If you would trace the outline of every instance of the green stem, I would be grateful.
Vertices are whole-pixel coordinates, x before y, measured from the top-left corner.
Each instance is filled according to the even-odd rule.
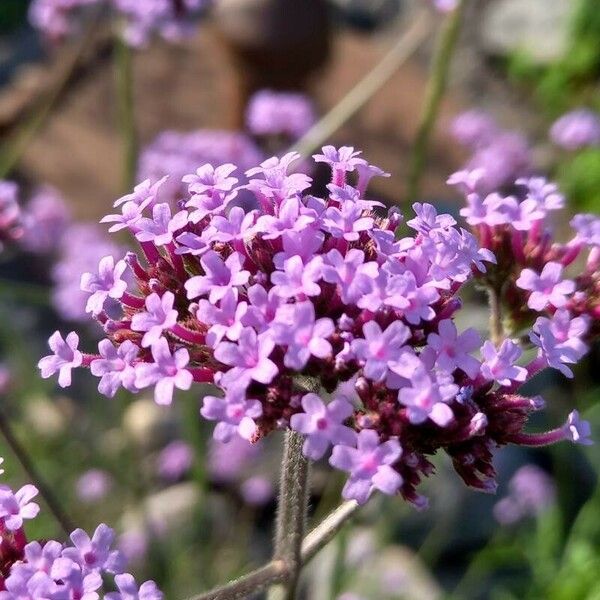
[[[410,204],[418,198],[420,189],[420,183],[426,160],[431,134],[435,125],[443,97],[446,89],[451,58],[455,49],[466,0],[460,0],[459,4],[446,19],[439,36],[433,58],[431,73],[427,87],[424,107],[420,118],[409,167],[407,190],[407,202]]]
[[[138,148],[137,131],[135,122],[134,103],[133,60],[133,52],[118,33],[114,49],[115,55],[116,82],[117,86],[118,119],[123,148],[123,158],[122,187],[124,192],[130,191],[135,183],[137,166]]]
[[[282,462],[276,526],[274,561],[282,561],[286,565],[287,575],[285,582],[271,589],[268,596],[269,600],[293,600],[296,596],[296,590],[301,564],[301,548],[306,526],[306,518],[308,503],[308,475],[309,467],[308,462],[302,453],[304,438],[296,432],[288,430],[286,434],[284,453]]]

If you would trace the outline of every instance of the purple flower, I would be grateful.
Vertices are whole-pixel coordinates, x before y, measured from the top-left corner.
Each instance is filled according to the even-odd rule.
[[[238,183],[238,179],[230,176],[237,168],[234,164],[228,163],[215,168],[210,164],[205,164],[197,169],[195,174],[186,175],[182,179],[183,182],[188,184],[189,191],[199,195],[205,194],[209,196],[217,192],[223,193],[231,191]]]
[[[215,348],[214,355],[217,360],[234,368],[227,372],[225,381],[236,382],[240,385],[248,385],[249,381],[253,380],[266,384],[270,383],[277,374],[278,369],[274,362],[268,359],[275,345],[272,339],[264,335],[258,336],[254,330],[250,327],[242,329],[237,344],[229,342],[222,342]]]
[[[356,432],[342,423],[351,416],[354,410],[352,405],[344,398],[338,398],[333,400],[326,405],[318,395],[310,393],[303,396],[301,405],[305,412],[292,415],[290,422],[290,428],[306,436],[303,448],[304,455],[313,460],[318,460],[323,457],[330,444],[337,445],[354,446],[356,438]]]
[[[451,131],[452,135],[460,144],[469,148],[474,149],[480,146],[489,144],[498,132],[498,127],[494,119],[488,113],[475,109],[466,111],[458,115],[453,121],[451,125]],[[454,8],[456,4],[456,0],[437,0],[436,4],[447,4]]]
[[[178,312],[173,307],[175,299],[173,292],[166,291],[161,297],[157,293],[153,293],[146,297],[145,304],[147,312],[136,313],[132,318],[131,327],[132,331],[142,331],[146,332],[142,339],[142,347],[149,347],[161,338],[163,331],[168,330],[176,325],[178,317]]]
[[[522,350],[520,346],[512,340],[505,339],[498,350],[491,341],[485,341],[481,350],[484,360],[481,366],[481,374],[487,381],[496,381],[503,386],[511,386],[513,381],[524,382],[527,376],[527,370],[515,364],[522,354]]]
[[[568,416],[567,422],[564,427],[566,437],[575,443],[582,445],[592,445],[594,442],[590,439],[591,433],[591,428],[589,422],[581,419],[577,410],[573,410]]]
[[[273,263],[277,269],[282,270],[284,269],[285,260],[294,256],[299,256],[302,260],[303,264],[308,264],[315,255],[319,253],[325,236],[322,232],[310,228],[299,231],[286,231],[281,237],[283,247],[283,251],[276,254],[273,258]]]
[[[305,265],[300,256],[294,256],[284,261],[283,271],[274,271],[271,275],[271,280],[274,285],[274,289],[280,297],[286,299],[295,297],[312,296],[316,296],[321,293],[321,289],[317,282],[321,279],[322,260],[320,256],[316,256]]]
[[[236,289],[230,289],[221,299],[218,307],[205,299],[201,299],[198,304],[198,309],[196,313],[198,320],[210,326],[206,338],[207,344],[213,348],[217,345],[226,337],[230,340],[234,341],[238,339],[243,327],[242,321],[247,311],[247,302],[238,302],[238,295]]]
[[[244,261],[244,256],[237,252],[233,252],[224,262],[219,254],[212,250],[204,254],[200,262],[206,275],[193,277],[184,282],[188,298],[192,299],[207,294],[211,303],[215,303],[226,295],[228,290],[246,284],[250,276],[249,272],[243,269]]]
[[[210,240],[220,242],[229,242],[242,241],[246,235],[251,234],[251,228],[255,219],[255,211],[251,211],[247,213],[244,209],[238,206],[233,206],[226,217],[217,215],[212,218],[211,227]]]
[[[255,194],[267,212],[272,212],[273,205],[278,206],[284,199],[289,198],[301,193],[310,186],[311,178],[299,172],[287,176],[287,171],[292,163],[299,159],[300,155],[295,152],[285,154],[282,158],[273,157],[262,162],[260,166],[245,171],[248,177],[258,174],[263,175],[264,179],[251,179],[246,187]]]
[[[256,284],[249,288],[247,292],[249,304],[246,312],[241,319],[242,325],[253,327],[260,333],[268,329],[269,325],[275,318],[278,308],[282,305],[283,300],[273,288],[267,292],[263,286]]]
[[[38,504],[30,501],[39,494],[36,487],[32,485],[25,485],[14,493],[6,487],[0,488],[0,516],[6,528],[11,531],[15,531],[21,528],[25,519],[32,519],[38,514],[40,509]]]
[[[339,209],[335,207],[330,207],[326,210],[321,226],[323,230],[329,233],[336,238],[342,238],[348,241],[355,241],[359,239],[359,232],[370,230],[373,226],[373,218],[369,217],[363,216],[363,209],[353,201],[344,201]]]
[[[109,255],[102,258],[98,267],[98,274],[88,273],[84,273],[81,277],[81,289],[86,292],[91,293],[86,306],[86,312],[91,312],[96,315],[103,311],[105,302],[108,297],[115,299],[121,298],[127,289],[127,283],[121,278],[127,267],[125,260],[119,260],[115,265],[113,256]]]
[[[130,203],[132,203],[140,207],[142,210],[147,207],[157,205],[162,189],[170,177],[165,176],[154,182],[149,179],[146,179],[135,186],[133,192],[122,197],[114,202],[114,206],[116,207]]]
[[[23,224],[23,234],[20,240],[20,244],[29,251],[41,254],[54,251],[71,219],[70,211],[65,201],[57,190],[49,186],[43,186],[35,191],[27,205],[22,218]]]
[[[133,576],[127,573],[115,576],[115,582],[118,588],[119,592],[108,593],[104,596],[105,600],[163,600],[164,596],[154,581],[150,580],[143,583],[138,587]]]
[[[180,211],[172,216],[170,205],[166,203],[162,203],[154,206],[152,210],[152,218],[142,218],[136,221],[137,232],[135,234],[137,239],[141,242],[151,242],[158,246],[166,245],[173,241],[173,234],[185,227],[188,221],[188,213],[185,211]]]
[[[439,11],[443,13],[447,13],[451,12],[457,8],[458,4],[458,0],[432,0],[435,8]]]
[[[330,145],[322,147],[322,154],[317,154],[313,155],[314,162],[320,162],[328,164],[332,169],[335,178],[335,174],[341,172],[350,172],[355,170],[358,165],[367,163],[364,159],[359,158],[361,151],[355,151],[353,147],[343,146],[338,149]],[[340,184],[336,182],[337,186]]]
[[[99,596],[96,592],[102,585],[102,578],[99,572],[86,572],[85,566],[65,556],[59,558],[53,563],[50,574],[51,578],[63,582],[59,592],[55,597],[61,597],[59,593],[65,591],[69,594],[65,598],[84,600],[98,600]]]
[[[74,332],[70,332],[64,340],[58,330],[49,338],[48,343],[50,348],[54,354],[42,358],[38,363],[42,378],[49,378],[58,371],[59,375],[58,382],[61,387],[67,387],[71,385],[71,369],[81,366],[83,359],[82,353],[78,350],[79,340],[79,336]]]
[[[175,251],[178,255],[189,254],[196,256],[202,255],[210,249],[210,242],[206,237],[200,236],[188,231],[187,231],[176,237],[177,247]]]
[[[109,474],[105,471],[97,469],[90,469],[81,475],[76,482],[76,490],[77,496],[82,502],[91,503],[96,502],[104,498],[110,490],[112,486],[112,480]]]
[[[262,415],[262,404],[257,400],[247,399],[242,395],[235,393],[231,395],[227,395],[223,398],[212,396],[204,396],[201,411],[201,415],[208,420],[218,421],[214,431],[214,438],[221,442],[228,443],[233,437],[238,435],[247,440],[251,439],[257,429],[255,420]]]
[[[139,351],[139,347],[130,340],[125,340],[117,348],[108,338],[99,342],[98,346],[101,357],[92,361],[90,366],[93,376],[102,377],[97,389],[104,395],[113,398],[121,385],[130,392],[139,391],[135,384],[136,375],[135,366]]]
[[[270,90],[260,90],[251,97],[246,110],[246,121],[248,129],[255,136],[288,136],[293,139],[298,139],[307,132],[316,120],[314,108],[310,99],[305,94],[286,92],[277,92]]]
[[[556,311],[552,318],[540,317],[535,322],[530,338],[533,344],[539,348],[539,354],[547,362],[548,366],[560,370],[566,377],[573,377],[572,370],[564,364],[576,364],[589,349],[582,339],[589,327],[589,318],[585,315],[571,319],[569,312],[563,308]]]
[[[576,231],[576,239],[577,241],[590,246],[600,246],[600,219],[597,215],[591,214],[576,214],[570,222],[571,227]]]
[[[400,389],[398,396],[400,403],[406,406],[407,414],[409,421],[414,424],[420,424],[428,418],[441,427],[445,427],[453,420],[454,416],[451,409],[447,403],[455,397],[458,391],[458,386],[453,383],[448,383],[447,379],[436,379],[423,368],[419,368],[412,373],[410,378],[411,386]]]
[[[257,475],[247,478],[240,486],[240,493],[245,503],[251,506],[263,506],[270,502],[274,496],[274,487],[272,482],[266,477]]]
[[[588,146],[595,146],[600,145],[600,118],[594,111],[583,109],[578,109],[565,114],[558,119],[552,126],[550,132],[550,137],[555,144],[567,150],[572,151],[580,149]]]
[[[83,529],[77,529],[72,532],[70,536],[73,546],[64,549],[62,555],[81,566],[86,571],[96,571],[105,570],[112,573],[118,573],[122,572],[122,565],[123,561],[122,557],[118,551],[112,551],[111,546],[114,540],[114,531],[105,524],[100,524],[95,531],[91,539]]]
[[[271,329],[276,342],[288,347],[284,358],[284,364],[288,367],[299,371],[305,367],[311,355],[323,359],[331,355],[332,351],[331,343],[326,339],[331,336],[335,330],[334,322],[328,318],[315,319],[315,312],[314,305],[309,300],[295,304],[282,306],[277,313],[276,322]]]
[[[157,460],[157,470],[160,477],[165,480],[170,481],[175,481],[181,478],[192,467],[194,456],[193,450],[191,446],[182,440],[175,440],[167,445],[159,454]]]
[[[186,207],[196,209],[188,215],[190,222],[197,223],[207,215],[222,212],[230,201],[237,195],[237,191],[232,191],[239,179],[228,176],[237,168],[232,164],[226,164],[215,168],[209,164],[205,164],[197,170],[195,175],[187,175],[182,179],[184,183],[188,183],[188,189],[193,194],[190,200],[186,203]]]
[[[376,431],[366,429],[359,432],[357,439],[357,449],[343,444],[334,447],[329,461],[331,465],[341,470],[349,472],[350,476],[344,487],[342,494],[344,498],[356,500],[359,504],[363,504],[367,501],[373,490],[377,489],[388,495],[392,495],[396,493],[402,484],[402,476],[391,466],[402,456],[402,450],[399,443],[395,438],[380,444],[378,435]]]
[[[471,327],[459,335],[453,320],[445,319],[438,324],[438,333],[430,333],[427,339],[429,347],[435,351],[436,357],[436,366],[449,373],[458,368],[472,378],[476,377],[480,366],[480,362],[468,353],[480,348],[481,344],[481,336]]]
[[[298,197],[292,196],[283,200],[279,206],[276,216],[268,215],[263,215],[259,217],[254,228],[255,231],[263,233],[263,239],[275,239],[288,232],[299,232],[304,230],[316,220],[316,214],[312,209],[307,209]]]
[[[185,368],[189,361],[189,354],[186,348],[181,348],[171,354],[167,340],[160,337],[151,347],[153,363],[138,363],[136,367],[136,375],[135,386],[141,389],[155,383],[154,399],[157,404],[166,405],[171,405],[174,388],[182,390],[189,390],[193,380],[192,373]]]
[[[565,203],[565,199],[563,195],[559,193],[558,186],[542,177],[533,177],[531,178],[523,178],[517,179],[516,184],[521,185],[527,188],[527,197],[536,202],[537,206],[545,212],[553,210],[558,210],[564,208]]]
[[[450,215],[446,214],[438,215],[437,211],[433,205],[426,203],[421,204],[417,202],[413,204],[413,209],[416,215],[416,217],[406,222],[407,225],[425,236],[429,235],[431,232],[440,229],[446,229],[456,225],[456,220]]]
[[[549,305],[560,308],[566,305],[568,296],[575,290],[575,285],[573,281],[569,280],[561,280],[563,267],[560,263],[552,262],[548,262],[539,275],[531,269],[523,269],[515,284],[522,289],[531,291],[527,303],[530,308],[537,311],[541,311]]]
[[[408,327],[399,321],[392,322],[383,332],[377,321],[369,321],[363,325],[364,339],[358,338],[351,341],[351,349],[359,360],[364,361],[363,371],[365,376],[374,381],[382,381],[388,373],[388,363],[392,362],[399,352],[404,343],[410,338],[411,333]]]
[[[54,562],[60,555],[63,549],[63,544],[50,540],[42,544],[37,541],[31,542],[26,545],[24,549],[24,556],[27,566],[37,571],[49,573]]]
[[[137,231],[137,223],[141,220],[145,206],[132,202],[126,202],[121,209],[121,214],[117,213],[107,215],[100,220],[100,223],[116,223],[108,229],[109,233],[114,233],[127,228],[131,229],[133,231]]]
[[[364,251],[352,248],[344,256],[336,249],[331,250],[325,255],[322,267],[322,276],[324,280],[330,283],[338,285],[341,298],[345,304],[351,304],[356,302],[361,293],[361,281],[366,278],[375,279],[380,268],[376,262],[370,262],[364,263]]]
[[[535,465],[525,465],[517,470],[509,482],[509,494],[496,503],[493,510],[495,519],[503,525],[508,525],[516,522],[528,516],[538,516],[554,503],[556,494],[554,483],[547,473]]]

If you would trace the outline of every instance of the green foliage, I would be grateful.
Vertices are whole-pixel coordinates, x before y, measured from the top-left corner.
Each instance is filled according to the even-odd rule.
[[[515,53],[510,59],[508,65],[508,73],[515,80],[533,86],[541,107],[553,117],[571,107],[575,98],[578,103],[593,103],[596,92],[596,81],[600,71],[600,13],[597,0],[580,0],[573,14],[567,49],[563,57],[548,66],[539,66],[526,54],[521,51]]]
[[[557,178],[563,190],[573,207],[579,210],[600,213],[600,148],[591,148],[580,152],[563,161],[558,168]]]

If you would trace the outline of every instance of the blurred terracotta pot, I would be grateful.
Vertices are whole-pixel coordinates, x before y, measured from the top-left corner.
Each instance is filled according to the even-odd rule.
[[[238,99],[234,117],[234,127],[243,126],[243,113],[249,97],[258,89],[305,90],[309,76],[323,66],[329,57],[331,30],[327,0],[219,0],[215,8],[215,18],[220,37],[227,48],[237,71],[238,83]]]

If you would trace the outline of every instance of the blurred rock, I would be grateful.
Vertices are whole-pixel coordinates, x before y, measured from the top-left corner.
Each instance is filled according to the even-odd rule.
[[[34,430],[36,434],[47,437],[55,437],[63,433],[66,427],[68,417],[60,409],[54,402],[45,397],[37,397],[26,401],[24,404],[25,408],[25,420]]]
[[[523,52],[538,64],[548,64],[560,58],[567,49],[569,22],[575,2],[566,0],[552,2],[547,0],[500,0],[490,4],[484,20],[481,35],[483,47],[489,54],[504,56],[516,52]]]
[[[344,580],[346,593],[353,593],[368,600],[398,600],[402,599],[419,600],[437,600],[442,598],[442,590],[416,554],[406,547],[390,545],[366,555],[360,564],[347,563]],[[308,597],[312,600],[330,600],[330,584],[332,573],[337,561],[336,555],[340,548],[334,541],[319,553],[319,558],[308,571],[310,579]]]
[[[123,418],[123,426],[128,435],[133,439],[136,444],[144,448],[153,448],[162,446],[168,441],[175,437],[178,428],[175,411],[159,406],[151,399],[144,398],[134,401],[127,409]]]
[[[123,529],[129,531],[145,531],[149,529],[159,537],[164,534],[173,535],[176,531],[186,527],[193,518],[201,496],[198,486],[190,481],[172,486],[148,496],[144,502],[142,510],[136,509],[125,512],[122,518]]]

